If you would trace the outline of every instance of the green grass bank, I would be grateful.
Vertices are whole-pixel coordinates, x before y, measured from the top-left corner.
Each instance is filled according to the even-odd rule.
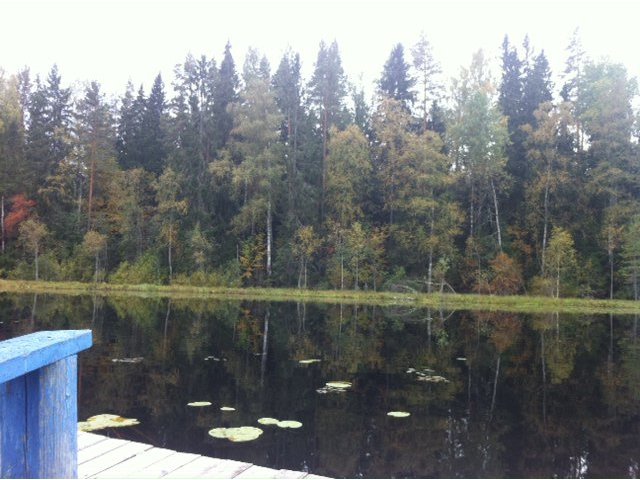
[[[474,310],[540,313],[550,312],[573,313],[595,313],[640,314],[640,302],[625,300],[604,300],[569,298],[556,299],[547,297],[519,296],[493,296],[469,294],[440,294],[406,293],[341,290],[309,290],[270,288],[239,288],[151,285],[120,285],[105,283],[55,282],[10,280],[0,280],[0,291],[12,293],[34,293],[72,295],[85,295],[89,294],[150,297],[169,297],[179,299],[198,299],[227,300],[234,297],[240,300],[283,301],[297,301],[331,303],[391,305],[410,305],[418,307],[429,307],[448,310]]]

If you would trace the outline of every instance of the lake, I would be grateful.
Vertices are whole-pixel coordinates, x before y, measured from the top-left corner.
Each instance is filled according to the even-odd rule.
[[[244,461],[271,468],[301,470],[331,477],[493,477],[557,477],[636,478],[640,472],[640,345],[637,316],[491,313],[394,307],[234,301],[189,301],[161,298],[24,295],[0,294],[0,340],[39,330],[92,328],[95,346],[79,355],[79,420],[101,413],[114,413],[141,421],[137,426],[97,431],[106,435],[140,441],[170,449]],[[207,435],[213,427],[256,426],[265,431],[257,440],[239,444]],[[300,421],[303,426],[295,430],[257,424],[260,417]],[[325,386],[332,381],[351,382],[351,387],[338,391]],[[193,401],[210,401],[211,407],[188,407]],[[409,412],[405,418],[387,416],[390,411]],[[233,407],[235,411],[220,411],[221,406]]]

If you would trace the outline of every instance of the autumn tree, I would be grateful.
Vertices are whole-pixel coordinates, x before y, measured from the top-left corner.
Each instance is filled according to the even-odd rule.
[[[500,206],[501,198],[507,194],[509,187],[509,177],[505,169],[506,160],[505,147],[508,140],[508,132],[506,118],[500,113],[494,100],[495,90],[488,72],[488,66],[481,50],[474,55],[470,69],[462,69],[460,79],[455,82],[453,90],[454,104],[451,123],[447,131],[449,153],[452,157],[454,169],[461,174],[463,180],[468,222],[467,255],[470,270],[476,270],[475,277],[482,276],[482,263],[495,256],[495,252],[503,251],[503,230]]]
[[[300,226],[296,232],[292,246],[292,252],[294,257],[298,260],[299,264],[298,280],[297,284],[298,288],[307,288],[308,270],[308,264],[312,257],[317,251],[321,245],[321,241],[314,231],[313,226]]]
[[[372,170],[368,142],[363,133],[357,126],[351,125],[343,131],[332,130],[328,148],[326,190],[326,205],[327,217],[343,227],[347,227],[351,223],[363,217],[362,207],[365,201],[367,185],[367,180]]]
[[[6,200],[12,196],[15,200],[19,200],[15,195],[20,194],[20,199],[25,199],[24,194],[19,192],[26,190],[26,179],[30,176],[25,164],[25,143],[24,112],[20,96],[18,78],[14,76],[6,78],[4,72],[0,69],[0,236],[1,252],[5,253],[5,242],[8,235],[8,230],[6,214]]]
[[[573,239],[571,234],[566,230],[560,227],[554,227],[551,236],[546,257],[547,257],[548,267],[546,276],[556,284],[552,290],[552,295],[556,298],[560,298],[560,290],[562,283],[569,280],[577,265],[576,253]]]
[[[45,224],[36,218],[29,218],[29,219],[21,223],[19,227],[19,240],[28,250],[32,251],[34,256],[35,276],[35,281],[39,280],[39,257],[42,250],[43,243],[49,233]]]
[[[160,235],[167,248],[167,257],[169,272],[169,281],[173,280],[173,251],[178,240],[180,220],[186,215],[188,208],[188,200],[181,198],[183,177],[168,166],[158,179],[156,186],[156,199],[158,206],[158,211],[160,226]]]
[[[229,148],[225,152],[225,160],[229,165],[236,159],[233,167],[233,183],[236,197],[240,203],[240,208],[233,221],[236,232],[255,235],[257,227],[264,228],[266,242],[266,273],[269,278],[272,274],[273,240],[273,220],[277,197],[281,186],[280,182],[283,172],[282,158],[283,150],[282,145],[279,141],[280,128],[283,118],[279,111],[271,88],[268,73],[255,66],[245,68],[245,87],[240,96],[240,102],[232,104],[230,108],[234,121]]]
[[[107,244],[107,236],[100,233],[94,230],[90,230],[85,234],[82,245],[83,250],[88,254],[94,258],[94,263],[95,267],[94,272],[94,282],[97,283],[99,278],[99,262],[100,254],[105,251]]]

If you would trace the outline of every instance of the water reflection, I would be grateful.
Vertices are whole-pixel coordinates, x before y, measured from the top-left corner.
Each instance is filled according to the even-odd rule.
[[[47,328],[93,328],[94,347],[80,358],[80,418],[100,413],[116,413],[141,420],[140,426],[105,433],[174,449],[246,461],[270,467],[303,470],[335,477],[637,477],[640,458],[640,348],[638,340],[638,317],[541,315],[476,312],[458,312],[369,306],[151,299],[120,297],[61,297],[42,295],[0,296],[0,339]],[[297,430],[264,427],[265,434],[251,444],[235,444],[206,435],[212,427],[255,426],[260,417],[299,420],[304,426]],[[333,380],[348,380],[354,385],[344,393],[317,393],[318,388]],[[385,414],[393,409],[411,412],[408,418],[392,418]],[[189,408],[188,401],[213,401],[213,407]],[[302,359],[321,358],[319,363],[299,364]],[[222,404],[236,408],[236,412],[220,412]],[[412,368],[426,373],[431,380],[411,372]]]

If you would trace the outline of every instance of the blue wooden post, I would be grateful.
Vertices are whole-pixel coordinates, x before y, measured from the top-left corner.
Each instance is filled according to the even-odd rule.
[[[41,331],[39,332],[0,342],[0,478],[77,478],[77,353],[90,347],[92,343],[91,330]]]

